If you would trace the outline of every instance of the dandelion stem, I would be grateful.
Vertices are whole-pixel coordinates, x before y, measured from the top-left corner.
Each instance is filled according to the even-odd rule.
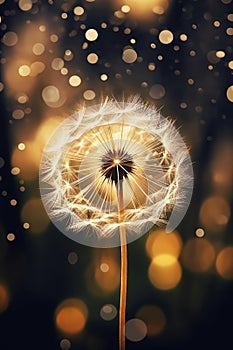
[[[121,254],[121,267],[120,290],[120,294],[119,317],[119,350],[125,350],[125,323],[126,309],[127,287],[127,248],[126,233],[124,224],[120,224],[120,232]],[[124,213],[123,190],[123,181],[119,181],[116,185],[117,188],[118,202],[119,224],[124,222]]]

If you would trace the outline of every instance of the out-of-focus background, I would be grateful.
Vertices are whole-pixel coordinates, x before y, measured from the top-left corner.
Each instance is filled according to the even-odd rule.
[[[66,0],[22,0],[16,1],[0,0],[1,55],[0,164],[0,201],[1,205],[0,242],[0,349],[97,350],[118,349],[119,249],[99,249],[82,246],[68,239],[53,226],[43,208],[39,195],[38,170],[42,150],[55,127],[65,118],[80,108],[101,102],[108,96],[122,100],[138,93],[144,101],[157,107],[165,117],[173,118],[190,150],[194,170],[195,184],[191,204],[184,219],[175,232],[169,235],[159,230],[150,233],[129,245],[129,270],[126,335],[126,349],[231,349],[233,318],[233,224],[231,213],[233,185],[233,0]]]

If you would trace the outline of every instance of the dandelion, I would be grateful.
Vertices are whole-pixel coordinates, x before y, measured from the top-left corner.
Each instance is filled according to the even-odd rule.
[[[81,110],[64,121],[51,137],[43,153],[40,170],[40,187],[42,200],[50,218],[58,228],[62,232],[70,238],[85,245],[96,247],[121,247],[121,282],[119,316],[119,350],[125,350],[125,318],[127,283],[127,244],[139,238],[151,229],[154,225],[161,226],[166,226],[167,231],[171,231],[177,226],[184,216],[191,199],[193,183],[192,165],[187,148],[172,122],[164,118],[154,108],[146,106],[136,97],[127,102],[119,102],[107,99],[104,103]]]

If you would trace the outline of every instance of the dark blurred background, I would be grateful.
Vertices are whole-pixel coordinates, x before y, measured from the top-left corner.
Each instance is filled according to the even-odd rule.
[[[107,96],[122,100],[138,94],[142,100],[157,107],[165,117],[173,118],[190,150],[195,179],[192,201],[186,215],[176,231],[168,237],[160,230],[148,234],[129,245],[129,273],[127,306],[126,349],[224,349],[232,347],[233,307],[233,225],[231,216],[233,185],[233,0],[114,0],[52,1],[22,0],[16,1],[0,0],[1,53],[0,190],[1,215],[0,230],[0,349],[101,350],[118,348],[118,319],[120,254],[118,249],[99,249],[82,246],[68,239],[53,226],[43,208],[39,195],[38,172],[41,153],[53,130],[62,120],[83,106],[101,103]]]

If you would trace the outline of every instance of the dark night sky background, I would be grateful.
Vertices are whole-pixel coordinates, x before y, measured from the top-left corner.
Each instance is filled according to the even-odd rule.
[[[113,261],[119,270],[119,250],[115,248],[105,250],[83,246],[70,240],[57,230],[47,217],[39,198],[38,168],[41,152],[55,125],[83,105],[97,104],[107,96],[121,100],[139,94],[142,100],[159,108],[164,117],[172,117],[189,147],[192,160],[195,180],[192,200],[186,215],[177,230],[183,242],[180,259],[182,278],[174,288],[163,290],[155,287],[148,278],[149,257],[145,250],[148,234],[129,245],[129,268],[127,320],[137,317],[138,310],[146,305],[160,307],[166,320],[163,330],[155,335],[148,335],[140,341],[126,340],[126,349],[166,350],[171,349],[231,349],[233,320],[233,223],[231,218],[233,186],[233,5],[232,0],[180,0],[160,1],[164,14],[153,13],[149,4],[157,1],[146,1],[137,13],[137,0],[128,13],[121,12],[122,6],[131,3],[123,0],[63,1],[0,1],[1,54],[0,111],[0,203],[1,207],[0,236],[0,349],[91,350],[118,349],[117,317],[108,322],[100,317],[100,309],[106,304],[118,305],[119,291],[118,287],[109,292],[96,282],[95,272],[101,261]],[[59,331],[55,322],[57,306],[67,298],[80,298],[89,310],[85,326],[79,334],[72,335]],[[131,63],[121,56],[128,45],[137,55],[137,59]],[[88,28],[95,28],[99,34],[97,40],[89,41],[84,37]],[[166,45],[159,35],[164,29],[173,34],[173,40]],[[74,87],[68,80],[74,75],[81,77],[81,85]],[[98,54],[98,61],[94,64],[87,61],[89,53]],[[78,7],[84,11],[81,15],[75,15],[74,10]],[[203,229],[204,237],[198,237],[197,228]],[[229,253],[221,259],[220,255],[226,247]],[[109,284],[118,278],[110,275]],[[46,92],[46,87],[50,87],[50,98]]]

